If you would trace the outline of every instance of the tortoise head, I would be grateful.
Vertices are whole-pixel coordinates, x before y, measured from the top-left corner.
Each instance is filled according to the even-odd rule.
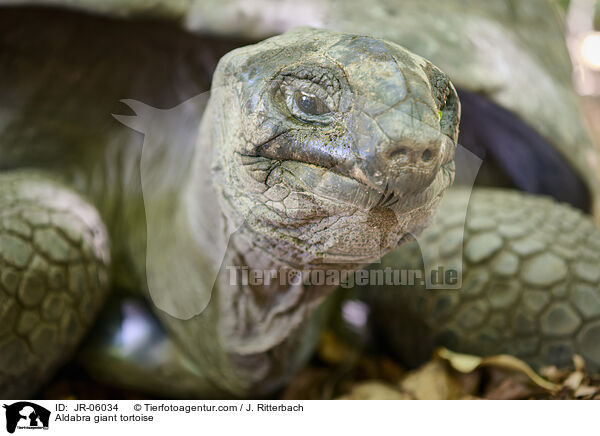
[[[460,112],[457,95],[447,76],[429,62],[392,43],[368,37],[304,28],[300,28],[254,45],[235,50],[221,59],[214,77],[211,97],[205,122],[213,149],[213,172],[222,207],[230,221],[250,234],[253,243],[292,265],[335,263],[360,264],[374,261],[408,236],[421,230],[444,192],[453,180],[455,150]]]

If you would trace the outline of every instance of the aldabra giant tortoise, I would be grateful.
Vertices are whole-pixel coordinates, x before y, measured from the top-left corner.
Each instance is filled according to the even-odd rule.
[[[0,396],[30,396],[73,352],[93,323],[112,288],[111,300],[80,354],[92,373],[110,382],[168,396],[233,397],[268,395],[280,388],[309,358],[327,317],[328,295],[338,284],[280,280],[299,270],[333,272],[365,266],[389,252],[380,266],[421,268],[418,248],[455,266],[463,247],[462,290],[426,291],[405,287],[374,287],[367,292],[378,330],[408,362],[422,358],[436,343],[475,353],[510,352],[537,364],[565,364],[573,351],[585,356],[591,371],[600,369],[600,234],[589,217],[597,196],[595,152],[580,119],[570,81],[569,62],[553,7],[544,0],[523,2],[434,0],[277,2],[265,0],[215,2],[54,0],[51,8],[34,7],[26,1],[10,1],[0,11],[0,111]],[[468,188],[446,194],[433,227],[416,243],[403,244],[424,229],[453,178],[460,108],[454,85],[433,63],[449,74],[463,101],[462,143],[484,160],[476,182],[504,189],[476,189],[468,203]],[[273,282],[232,281],[232,271],[276,271]],[[125,113],[121,98],[137,113],[116,118],[147,135],[143,138],[110,116]],[[463,243],[461,212],[469,204]],[[203,94],[213,85],[207,105]],[[175,113],[166,110],[186,101]],[[468,170],[457,168],[457,180]]]

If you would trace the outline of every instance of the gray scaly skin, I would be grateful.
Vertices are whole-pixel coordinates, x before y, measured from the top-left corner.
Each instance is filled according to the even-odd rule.
[[[218,203],[226,219],[224,226],[237,229],[229,243],[233,249],[223,265],[240,265],[263,270],[356,268],[379,258],[381,254],[393,249],[406,234],[419,231],[453,178],[453,155],[459,110],[456,94],[445,76],[429,63],[392,44],[353,35],[302,29],[226,54],[215,71],[211,99],[205,113],[195,160],[182,205],[190,219],[202,218],[202,226],[193,226],[196,239],[205,245],[215,234],[203,205]],[[310,343],[316,341],[314,319],[306,319],[331,288],[311,286],[267,287],[227,286],[224,279],[205,313],[186,321],[161,315],[163,323],[214,382],[235,395],[266,394],[286,380],[306,359]],[[290,99],[299,90],[320,95],[333,112],[323,117],[303,115]],[[408,166],[403,158],[393,159],[394,151],[409,149]],[[420,131],[396,129],[409,121],[422,127]],[[390,71],[388,76],[368,77],[375,64],[380,71]],[[218,345],[204,339],[208,335],[220,338]],[[426,149],[433,157],[423,160]],[[284,104],[296,117],[290,118]],[[213,186],[205,181],[209,173]],[[381,202],[388,195],[389,206]],[[298,52],[305,53],[298,63]],[[400,201],[390,201],[395,194]]]
[[[355,268],[369,263],[395,247],[407,234],[421,231],[453,177],[459,107],[456,93],[445,75],[427,61],[393,44],[371,38],[311,29],[300,29],[227,54],[218,64],[191,165],[183,169],[182,185],[170,186],[163,198],[155,198],[163,207],[152,210],[163,223],[164,234],[148,235],[162,242],[164,261],[146,274],[164,275],[164,293],[177,293],[181,275],[166,276],[172,266],[187,272],[183,280],[201,284],[212,268],[219,272],[208,307],[199,315],[184,319],[157,310],[157,315],[195,374],[196,396],[235,396],[266,395],[281,387],[309,358],[325,318],[323,309],[315,310],[335,286],[323,287],[297,285],[252,287],[229,284],[223,267],[233,265],[275,270]],[[126,185],[118,196],[109,196],[117,187],[95,188],[93,178],[79,182],[76,177],[88,166],[109,175],[115,162],[77,161],[71,165],[26,170],[28,144],[10,127],[0,143],[8,157],[0,197],[17,209],[25,207],[33,181],[54,190],[36,204],[46,215],[63,214],[64,220],[40,225],[39,231],[53,231],[39,244],[35,227],[32,239],[2,245],[3,259],[10,264],[21,287],[15,294],[3,289],[2,308],[18,307],[5,317],[6,330],[1,342],[9,358],[2,365],[2,396],[26,396],[66,359],[89,325],[109,288],[106,279],[96,282],[90,272],[82,279],[76,275],[80,263],[109,268],[108,244],[119,262],[131,262],[134,271],[124,280],[115,267],[114,283],[121,286],[133,285],[145,293],[143,278],[146,262],[139,231],[125,233],[122,229],[144,226],[144,221],[124,223],[121,217],[138,217],[140,202]],[[46,335],[43,347],[19,330],[29,305],[38,317],[50,296],[51,268],[33,260],[50,250],[46,260],[58,263],[70,275],[63,293],[75,286],[82,295],[98,297],[89,312],[77,311],[82,322],[76,327],[61,323],[71,341],[65,345],[62,330]],[[139,152],[117,134],[108,137],[105,157],[121,144],[120,158]],[[70,250],[60,258],[62,245],[85,244],[87,232],[97,235],[94,259],[84,250]],[[66,136],[52,129],[44,130],[42,153],[52,156],[53,144]],[[41,279],[32,286],[24,286],[29,269],[35,268]],[[32,375],[26,387],[14,381],[22,374]],[[300,109],[298,95],[308,95],[308,109]],[[118,162],[116,167],[130,169],[135,160]],[[228,245],[224,259],[210,257]],[[83,214],[89,227],[74,227]],[[375,68],[388,73],[380,78],[369,73]],[[180,153],[176,143],[164,153]],[[19,126],[21,114],[17,113],[11,125]],[[121,208],[116,215],[106,213],[115,210],[115,200]],[[13,237],[13,231],[3,230],[3,238]],[[228,227],[234,232],[229,240],[225,237]],[[31,228],[35,221],[21,218]],[[79,198],[72,187],[88,199]]]
[[[108,269],[110,262],[107,232],[96,210],[74,192],[35,173],[0,174],[1,193],[0,198],[0,281],[2,290],[0,309],[2,324],[0,351],[0,388],[3,398],[18,396],[31,390],[31,381],[42,380],[56,367],[60,355],[69,355],[91,325],[105,298],[108,288]]]
[[[412,242],[384,257],[380,267],[423,271],[422,250],[429,253],[434,263],[449,266],[464,265],[461,290],[427,290],[419,282],[412,286],[378,286],[362,289],[362,294],[371,305],[378,329],[403,361],[415,366],[429,357],[436,346],[445,346],[457,351],[479,355],[510,354],[518,356],[536,367],[553,364],[563,367],[571,366],[574,353],[584,357],[589,372],[596,373],[600,370],[600,267],[600,232],[590,219],[577,210],[544,197],[532,196],[509,190],[475,189],[472,195],[465,189],[452,188],[442,202],[436,223],[424,232],[419,243]],[[466,223],[462,214],[466,206],[468,210]]]

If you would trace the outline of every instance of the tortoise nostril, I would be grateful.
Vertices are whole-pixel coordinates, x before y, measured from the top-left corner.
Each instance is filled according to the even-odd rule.
[[[407,147],[400,147],[392,152],[389,157],[391,158],[389,159],[401,156],[405,156],[407,155],[409,151]]]
[[[434,154],[432,150],[431,149],[427,149],[422,153],[421,158],[423,162],[428,162],[432,159]]]

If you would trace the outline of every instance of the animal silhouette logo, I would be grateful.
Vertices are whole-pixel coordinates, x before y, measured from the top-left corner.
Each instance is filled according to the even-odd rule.
[[[51,412],[45,408],[34,403],[22,401],[24,402],[18,402],[11,405],[4,405],[6,417],[6,428],[9,433],[14,433],[17,428],[22,429],[48,429],[50,416]]]

